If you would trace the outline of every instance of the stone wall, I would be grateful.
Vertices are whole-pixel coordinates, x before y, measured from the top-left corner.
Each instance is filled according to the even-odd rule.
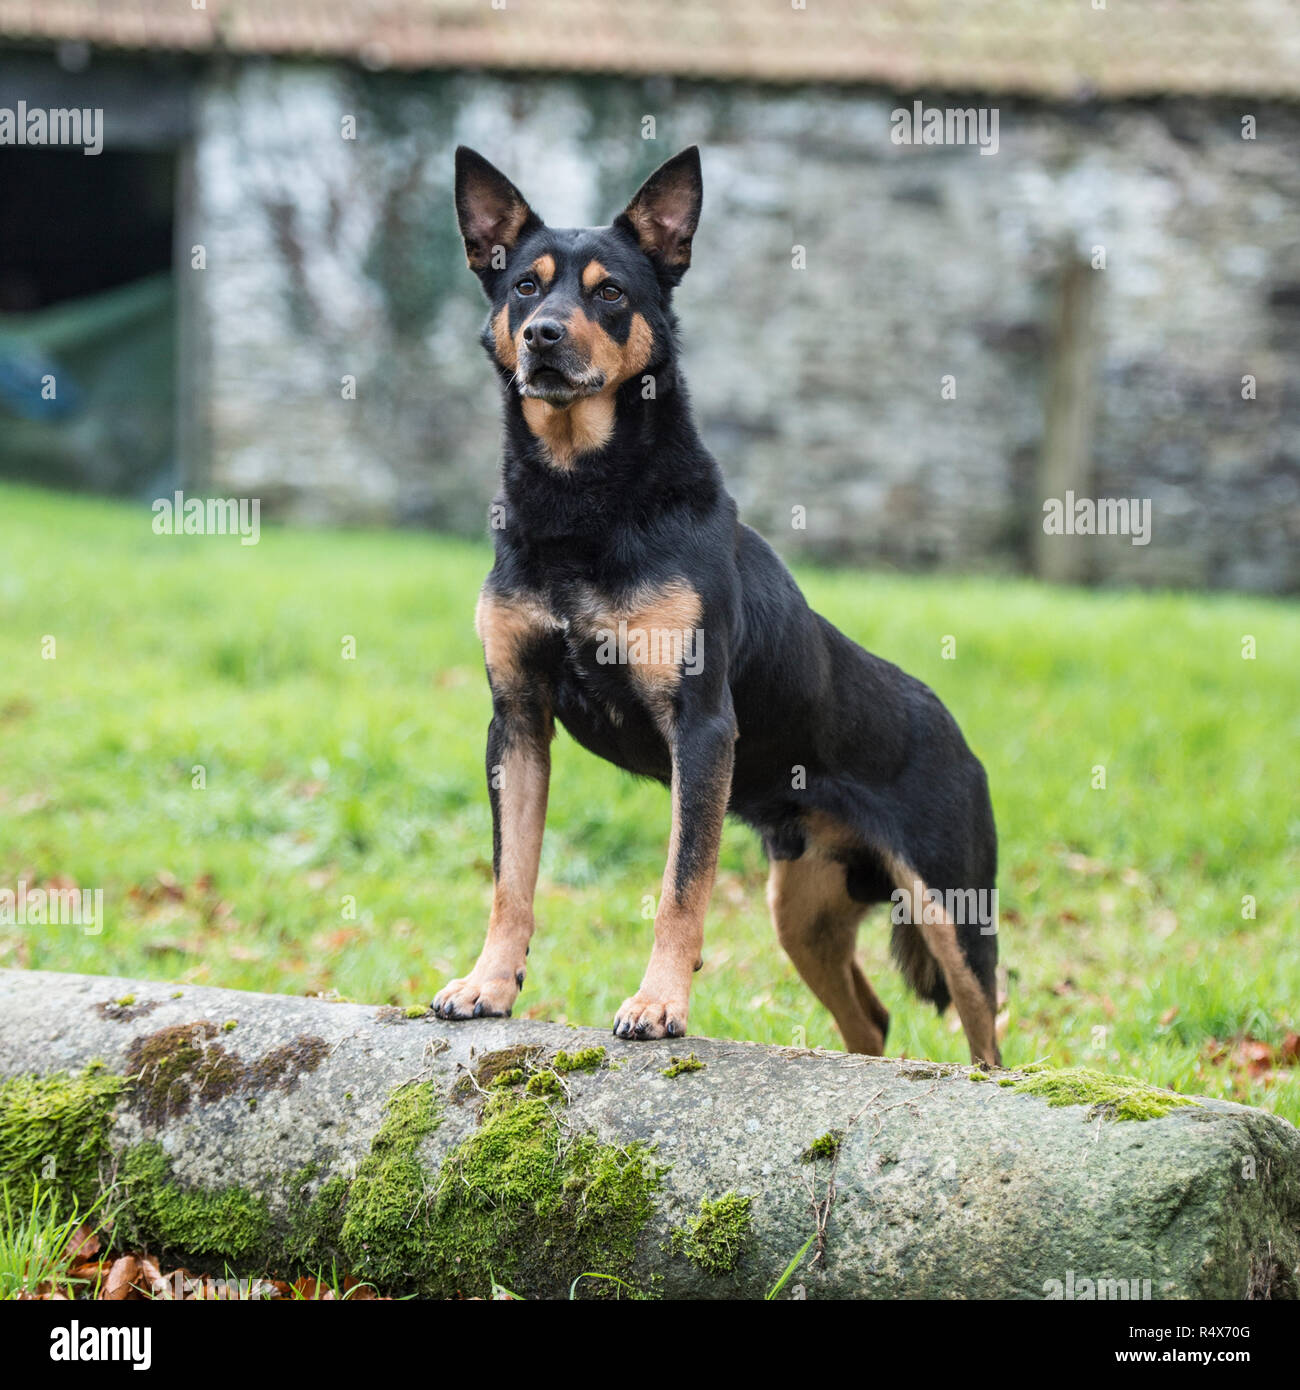
[[[1088,572],[1102,580],[1292,591],[1300,586],[1300,406],[1293,386],[1300,374],[1300,113],[1286,106],[1198,101],[1058,107],[999,101],[999,149],[892,144],[889,113],[915,95],[863,90],[783,90],[647,81],[360,73],[337,67],[255,63],[209,73],[197,100],[194,205],[180,241],[204,245],[208,264],[197,284],[203,330],[199,432],[212,446],[193,483],[262,497],[268,512],[309,520],[392,521],[480,532],[497,464],[497,388],[474,339],[485,307],[461,254],[449,197],[452,148],[471,143],[514,177],[542,215],[560,225],[608,221],[649,169],[690,141],[703,145],[706,194],[694,265],[678,295],[688,374],[701,426],[748,518],[786,552],[910,567],[1027,569],[1043,510],[1039,475],[1047,383],[1063,274],[1071,259],[1106,249],[1094,288],[1093,492],[1152,500],[1151,544],[1110,536],[1089,543]],[[922,93],[927,106],[974,106],[979,97]],[[1242,140],[1242,114],[1257,117],[1257,139]],[[1243,376],[1256,377],[1257,400],[1242,400]],[[643,116],[655,117],[657,139],[642,139]],[[356,377],[356,400],[343,399],[343,377]],[[943,377],[955,377],[956,399],[941,398]]]

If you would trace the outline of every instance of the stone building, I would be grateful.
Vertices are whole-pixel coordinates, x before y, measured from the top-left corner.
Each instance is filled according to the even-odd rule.
[[[608,221],[649,169],[689,142],[702,145],[707,197],[692,268],[677,297],[699,422],[747,516],[787,553],[901,566],[1038,572],[1065,579],[1295,592],[1300,572],[1300,17],[1289,0],[1223,6],[1208,0],[973,0],[969,3],[739,0],[506,0],[382,0],[374,5],[208,0],[203,10],[162,0],[0,0],[0,106],[102,108],[105,154],[0,146],[0,470],[41,477],[46,437],[60,437],[57,478],[153,496],[161,486],[261,498],[265,516],[481,530],[497,463],[497,388],[475,341],[484,306],[461,253],[448,196],[452,148],[468,142],[511,173],[542,215],[560,224]],[[84,399],[103,404],[108,421],[5,419],[5,331],[108,300],[114,312],[145,279],[154,285],[141,360],[79,343]],[[1150,535],[1044,542],[1044,501],[1067,496],[1149,503]],[[925,142],[928,112],[971,114],[970,141]],[[68,329],[40,339],[57,360]]]

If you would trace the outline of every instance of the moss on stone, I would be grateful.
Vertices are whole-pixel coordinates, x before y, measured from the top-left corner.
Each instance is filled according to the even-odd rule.
[[[350,1268],[364,1278],[373,1278],[388,1287],[406,1287],[416,1280],[432,1255],[426,1246],[430,1199],[426,1171],[416,1155],[420,1145],[441,1123],[440,1107],[431,1082],[413,1082],[396,1089],[389,1098],[383,1121],[372,1142],[371,1153],[359,1166],[348,1193],[338,1236]]]
[[[554,1069],[546,1068],[533,1073],[528,1079],[524,1089],[529,1095],[540,1096],[562,1097],[564,1093],[562,1083],[558,1074]]]
[[[109,1073],[102,1063],[92,1063],[76,1076],[63,1071],[41,1077],[21,1076],[0,1084],[0,1175],[25,1189],[36,1181],[66,1202],[75,1201],[83,1211],[95,1203],[101,1189],[101,1167],[112,1158],[108,1138],[115,1108],[127,1084],[123,1078]]]
[[[1143,1121],[1164,1116],[1174,1108],[1198,1105],[1194,1100],[1130,1077],[1113,1075],[1086,1068],[1053,1069],[1037,1065],[1025,1069],[1025,1074],[1011,1083],[1016,1091],[1043,1099],[1051,1106],[1082,1105],[1089,1107],[1089,1117],[1102,1116],[1119,1121]]]
[[[422,1018],[428,1016],[430,1011],[427,1005],[413,1005],[406,1007],[403,1011],[404,1017],[412,1020]]]
[[[845,1137],[845,1132],[841,1129],[836,1129],[827,1132],[811,1143],[801,1154],[801,1163],[814,1163],[819,1160],[831,1160],[836,1157]]]
[[[607,1050],[602,1046],[593,1046],[570,1053],[563,1050],[557,1051],[551,1065],[556,1072],[562,1074],[577,1072],[589,1072],[599,1070],[604,1064]]]
[[[646,1146],[636,1143],[623,1148],[601,1142],[592,1132],[573,1132],[561,1123],[561,1114],[544,1098],[507,1092],[494,1095],[485,1108],[481,1126],[444,1159],[431,1231],[440,1256],[431,1291],[449,1294],[459,1289],[480,1293],[494,1277],[526,1292],[535,1287],[565,1286],[581,1272],[600,1272],[627,1281],[636,1253],[637,1241],[653,1210],[653,1194],[663,1173]],[[619,1284],[593,1280],[583,1287],[596,1297],[618,1291]]]
[[[287,1197],[287,1230],[284,1240],[284,1253],[291,1270],[310,1272],[337,1267],[343,1263],[342,1230],[346,1202],[351,1186],[349,1179],[341,1175],[331,1177],[312,1190],[319,1177],[319,1165],[312,1164],[289,1176],[286,1183]]]
[[[237,1186],[208,1190],[179,1186],[173,1179],[171,1162],[160,1144],[147,1141],[125,1152],[117,1178],[123,1198],[116,1211],[115,1238],[147,1248],[159,1247],[189,1254],[217,1256],[232,1262],[249,1261],[264,1252],[272,1223],[266,1200]]]
[[[688,1057],[682,1058],[674,1056],[670,1057],[670,1065],[661,1072],[665,1077],[674,1078],[685,1073],[696,1072],[705,1069],[706,1065],[692,1052]]]
[[[451,1151],[433,1177],[418,1156],[419,1145],[441,1122],[436,1099],[428,1082],[401,1088],[391,1097],[386,1118],[349,1192],[339,1236],[348,1270],[385,1288],[447,1298],[461,1292],[486,1295],[494,1281],[528,1293],[536,1287],[552,1289],[589,1270],[627,1277],[661,1172],[640,1144],[623,1149],[602,1143],[592,1133],[569,1133],[548,1098],[502,1088],[499,1081],[521,1067],[489,1068],[491,1090],[477,1129]],[[616,1283],[594,1280],[583,1286],[599,1297],[619,1288]]]
[[[675,1253],[683,1253],[710,1274],[721,1275],[733,1270],[743,1252],[749,1234],[752,1197],[729,1192],[714,1200],[701,1199],[699,1214],[684,1228],[675,1231],[672,1238],[672,1247]]]
[[[487,1053],[480,1059],[474,1069],[474,1077],[480,1087],[487,1088],[500,1072],[518,1069],[527,1072],[544,1051],[543,1046],[532,1044],[521,1044]]]

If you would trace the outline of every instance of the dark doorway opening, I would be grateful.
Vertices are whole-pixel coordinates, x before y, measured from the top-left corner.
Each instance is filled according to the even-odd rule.
[[[90,157],[77,150],[7,147],[0,155],[0,313],[22,313],[113,288],[171,268],[176,159],[169,153],[105,151]]]

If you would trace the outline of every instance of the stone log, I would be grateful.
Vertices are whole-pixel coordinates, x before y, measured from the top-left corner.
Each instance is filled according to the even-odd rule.
[[[112,1224],[115,1245],[155,1252],[215,1273],[349,1272],[387,1292],[436,1297],[489,1296],[495,1283],[525,1297],[814,1298],[1295,1298],[1300,1247],[1300,1131],[1269,1113],[1082,1071],[1001,1071],[695,1038],[628,1044],[599,1031],[510,1018],[447,1024],[417,1010],[105,977],[0,970],[0,1178],[42,1185]]]

